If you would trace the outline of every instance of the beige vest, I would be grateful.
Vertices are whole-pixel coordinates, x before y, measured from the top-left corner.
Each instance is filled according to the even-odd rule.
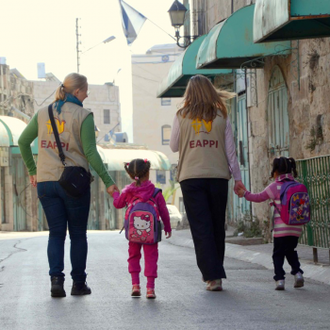
[[[56,110],[53,110],[54,117],[65,158],[66,166],[83,166],[88,172],[89,168],[88,163],[83,151],[80,134],[81,126],[83,121],[91,112],[73,103],[67,102],[61,107],[61,114],[58,114]],[[37,182],[52,181],[58,181],[63,171],[64,167],[60,159],[56,141],[51,124],[48,112],[48,105],[47,107],[40,109],[38,113],[38,151],[37,174]]]
[[[217,117],[212,121],[207,122],[204,120],[195,120],[184,118],[179,114],[178,117],[180,128],[179,153],[179,160],[177,177],[179,182],[187,179],[196,178],[221,178],[229,180],[231,176],[230,173],[225,148],[225,138],[226,120],[219,110]]]

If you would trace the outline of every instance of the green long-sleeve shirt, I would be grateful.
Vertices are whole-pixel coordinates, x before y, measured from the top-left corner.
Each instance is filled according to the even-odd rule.
[[[105,184],[107,188],[115,183],[108,173],[96,148],[95,131],[95,126],[93,116],[92,114],[89,114],[83,122],[81,128],[81,138],[83,150],[86,157],[89,163],[97,173]],[[29,175],[36,175],[36,166],[35,162],[33,158],[32,151],[30,146],[33,141],[37,138],[38,134],[38,113],[36,113],[31,120],[21,135],[18,141],[22,157],[28,169]]]

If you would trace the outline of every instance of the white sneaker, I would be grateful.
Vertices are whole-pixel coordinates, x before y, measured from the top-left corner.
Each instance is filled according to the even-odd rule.
[[[221,279],[217,279],[212,281],[207,281],[207,285],[206,290],[211,291],[222,291],[222,281]]]
[[[299,271],[298,273],[294,275],[295,279],[294,286],[294,288],[299,288],[304,286],[304,280],[303,276]]]
[[[275,290],[285,290],[285,280],[280,280],[276,281],[276,286]]]

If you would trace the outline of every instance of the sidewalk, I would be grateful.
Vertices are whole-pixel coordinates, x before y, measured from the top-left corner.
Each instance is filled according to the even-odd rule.
[[[253,239],[250,239],[242,237],[233,237],[234,228],[228,227],[226,234],[226,249],[225,256],[231,258],[238,259],[244,261],[258,264],[268,269],[273,269],[272,255],[273,245],[272,243],[262,244],[253,244]],[[319,261],[316,265],[313,261],[313,248],[299,244],[297,249],[301,265],[304,272],[304,277],[312,279],[330,285],[330,276],[329,251],[325,249],[318,249],[318,257]],[[174,230],[172,237],[167,241],[170,243],[176,245],[190,248],[194,248],[189,228],[182,230]],[[285,269],[288,273],[290,267],[285,261]],[[247,243],[251,244],[253,245],[245,245]]]

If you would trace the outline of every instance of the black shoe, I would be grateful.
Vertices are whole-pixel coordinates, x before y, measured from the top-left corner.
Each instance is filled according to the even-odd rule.
[[[64,278],[62,277],[53,276],[52,278],[51,276],[51,296],[54,297],[66,297],[66,293],[63,287],[64,282]]]
[[[91,290],[88,286],[86,282],[77,282],[73,281],[73,287],[72,285],[71,295],[84,295],[91,294]]]

